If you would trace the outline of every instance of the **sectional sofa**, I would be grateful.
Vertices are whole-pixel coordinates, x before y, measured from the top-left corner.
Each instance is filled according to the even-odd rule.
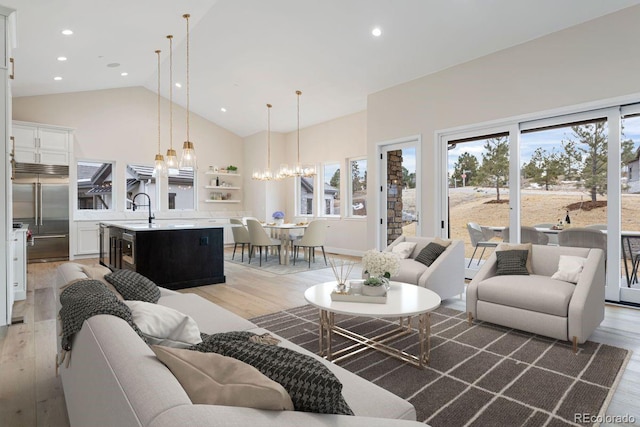
[[[157,359],[153,351],[123,319],[108,315],[97,315],[85,321],[80,332],[74,336],[68,366],[66,362],[59,367],[71,426],[85,427],[96,426],[142,426],[157,427],[190,426],[353,426],[387,427],[417,426],[415,409],[410,403],[350,372],[317,356],[282,338],[281,345],[315,357],[327,366],[343,384],[342,394],[356,416],[332,415],[293,411],[274,411],[227,406],[192,404],[185,391],[169,369]],[[194,294],[177,292],[161,288],[160,304],[188,314],[196,321],[201,332],[211,334],[230,331],[250,331],[261,334],[267,331],[219,306]],[[61,286],[77,279],[88,278],[80,264],[66,263],[58,266],[56,285]]]

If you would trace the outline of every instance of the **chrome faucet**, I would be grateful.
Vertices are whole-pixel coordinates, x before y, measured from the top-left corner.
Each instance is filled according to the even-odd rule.
[[[135,211],[137,207],[143,206],[147,206],[148,208],[149,215],[148,220],[149,225],[151,225],[153,220],[156,218],[152,215],[151,210],[151,200],[149,195],[143,192],[144,193],[138,193],[132,197],[132,210]],[[148,201],[148,205],[136,205],[135,200],[139,195],[143,195],[147,197]]]

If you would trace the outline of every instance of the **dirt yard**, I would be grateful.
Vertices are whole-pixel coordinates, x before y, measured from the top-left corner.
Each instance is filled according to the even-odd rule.
[[[495,200],[495,190],[483,189],[479,191],[458,188],[450,190],[450,209],[451,237],[465,241],[465,257],[470,257],[473,251],[467,228],[467,222],[475,222],[483,226],[507,226],[509,219],[509,207],[508,203],[498,204],[485,202]],[[591,200],[584,192],[561,192],[525,191],[522,196],[521,224],[526,225],[532,225],[544,223],[556,223],[560,219],[564,220],[566,213],[566,206],[583,201]],[[622,230],[640,230],[640,216],[636,213],[640,211],[640,195],[623,195],[622,204],[622,219],[621,224]],[[607,220],[606,207],[589,210],[578,209],[569,212],[572,227],[580,227],[592,224],[606,224]],[[509,198],[508,191],[500,196],[505,199]],[[599,200],[606,200],[606,197],[599,197]]]

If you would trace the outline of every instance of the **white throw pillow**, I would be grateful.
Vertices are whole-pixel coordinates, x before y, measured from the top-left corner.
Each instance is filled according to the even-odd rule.
[[[160,345],[177,348],[187,348],[191,346],[202,342],[199,329],[195,321],[189,316],[174,309],[157,304],[141,301],[128,300],[123,301],[131,310],[134,322],[148,340],[150,345]]]
[[[416,246],[416,242],[403,242],[399,243],[392,248],[392,253],[397,254],[400,259],[405,259],[409,257],[413,251]]]
[[[560,255],[559,262],[558,271],[553,274],[551,278],[576,284],[578,281],[581,273],[587,260],[586,258],[574,256]]]

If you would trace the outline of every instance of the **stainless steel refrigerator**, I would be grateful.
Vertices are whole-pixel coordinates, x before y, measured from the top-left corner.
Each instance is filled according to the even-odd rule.
[[[69,259],[69,185],[68,166],[18,163],[15,168],[13,184],[13,222],[21,222],[28,225],[33,237],[33,245],[27,245],[27,256],[28,262],[40,262],[64,260]]]

